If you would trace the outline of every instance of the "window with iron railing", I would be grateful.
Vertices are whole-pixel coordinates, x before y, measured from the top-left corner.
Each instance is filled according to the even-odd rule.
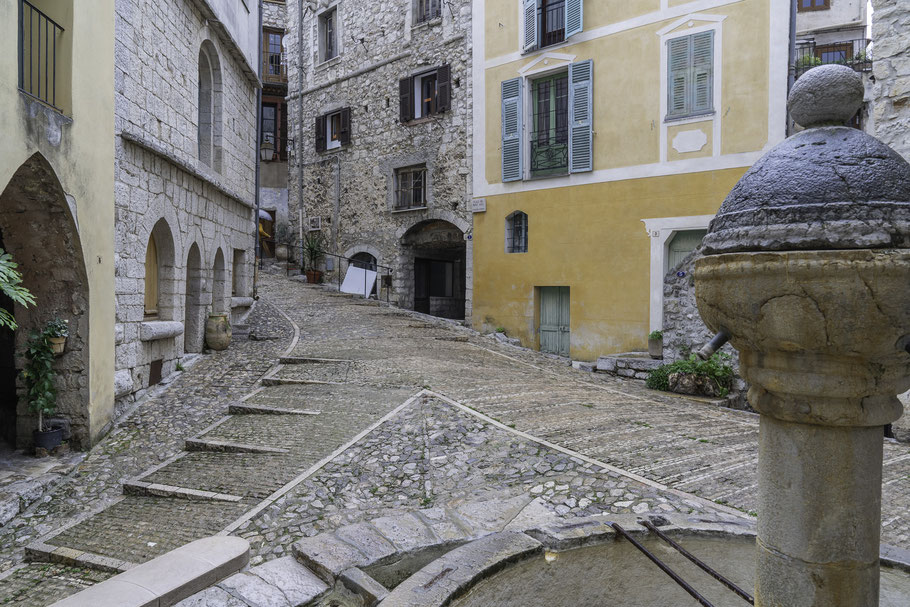
[[[564,73],[537,79],[532,82],[532,130],[530,134],[530,170],[532,176],[542,176],[564,174],[568,171],[569,161],[568,132],[569,123],[568,100],[568,74]]]
[[[565,41],[565,25],[566,21],[565,6],[565,0],[544,0],[540,2],[539,15],[539,37],[540,35],[539,47],[544,47],[560,43]]]
[[[864,72],[871,71],[873,66],[871,39],[855,39],[824,44],[805,44],[797,47],[794,68],[795,74],[797,78],[810,69],[819,65],[832,64],[846,65],[857,71]]]
[[[441,0],[416,0],[415,23],[422,23],[441,17],[441,10],[440,8]]]
[[[395,210],[403,210],[421,208],[426,207],[426,166],[416,166],[396,170],[395,177],[395,184],[396,188],[395,197]]]
[[[63,111],[64,88],[67,84],[63,76],[69,72],[63,64],[64,44],[64,28],[32,3],[25,0],[19,0],[18,23],[18,88],[23,92],[58,110]]]

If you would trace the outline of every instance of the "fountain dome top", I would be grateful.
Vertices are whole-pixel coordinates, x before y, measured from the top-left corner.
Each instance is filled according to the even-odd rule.
[[[848,66],[826,65],[809,70],[794,84],[788,99],[788,108],[793,119],[806,129],[780,143],[759,159],[730,192],[712,222],[704,242],[704,253],[709,255],[733,252],[886,248],[910,248],[910,164],[888,146],[860,130],[843,126],[861,106],[863,97],[862,77]]]

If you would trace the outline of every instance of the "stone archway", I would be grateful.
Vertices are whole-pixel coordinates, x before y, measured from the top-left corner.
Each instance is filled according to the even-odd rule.
[[[463,231],[453,223],[440,219],[428,219],[413,226],[400,238],[400,252],[397,282],[397,290],[399,294],[399,305],[435,316],[454,319],[465,319],[467,249]]]
[[[220,247],[216,252],[213,268],[213,284],[212,305],[213,313],[218,314],[224,314],[228,313],[230,306],[228,300],[230,296],[227,290],[228,284],[227,273],[224,255]]]
[[[19,355],[31,330],[40,329],[56,316],[68,321],[69,333],[64,354],[56,360],[58,397],[57,402],[58,415],[69,421],[72,434],[71,445],[77,449],[87,447],[90,442],[89,408],[90,398],[89,373],[89,301],[87,275],[76,221],[71,210],[71,206],[53,169],[43,156],[35,154],[18,169],[0,195],[0,233],[4,249],[13,255],[23,275],[24,285],[35,295],[36,305],[26,308],[16,306],[13,311],[20,328],[4,342],[6,361],[14,360],[20,369],[24,361]],[[28,410],[26,403],[13,397],[3,412],[2,423],[14,423],[15,431],[7,430],[5,438],[24,448],[31,445],[36,419]],[[7,370],[0,375],[4,392],[15,392],[16,373]]]
[[[189,249],[186,266],[186,284],[184,334],[184,351],[188,353],[197,353],[202,351],[204,339],[204,320],[205,306],[203,300],[204,279],[202,265],[202,257],[198,245],[194,242]]]

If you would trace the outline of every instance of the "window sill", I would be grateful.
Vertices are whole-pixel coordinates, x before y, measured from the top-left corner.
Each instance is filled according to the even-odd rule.
[[[684,124],[688,122],[699,122],[704,121],[715,116],[716,112],[712,110],[710,111],[696,114],[692,114],[683,116],[665,117],[664,122],[666,124]]]
[[[390,213],[404,213],[414,211],[428,210],[428,206],[423,206],[419,207],[401,208],[403,209],[396,208],[392,209]]]
[[[446,113],[438,112],[433,114],[410,120],[402,124],[406,126],[415,126],[427,123],[433,122],[439,117],[444,115]]]
[[[522,181],[536,181],[569,176],[569,172],[567,168],[565,172],[556,173],[552,173],[544,175],[532,175],[523,179]]]
[[[525,254],[528,252],[526,251],[506,251],[506,254]]]
[[[339,54],[328,60],[321,61],[316,63],[315,68],[317,70],[323,70],[335,65],[340,62],[343,55]]]
[[[412,30],[430,29],[431,28],[442,24],[442,16],[423,21],[415,22],[412,26]]]
[[[336,147],[331,148],[327,148],[323,151],[317,153],[322,154],[332,154],[341,152],[348,148],[351,144],[346,144],[348,145],[343,145]]]

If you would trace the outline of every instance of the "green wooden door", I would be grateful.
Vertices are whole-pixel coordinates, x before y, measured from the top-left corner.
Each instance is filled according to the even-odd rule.
[[[569,287],[540,287],[540,321],[539,330],[541,351],[569,357]]]

